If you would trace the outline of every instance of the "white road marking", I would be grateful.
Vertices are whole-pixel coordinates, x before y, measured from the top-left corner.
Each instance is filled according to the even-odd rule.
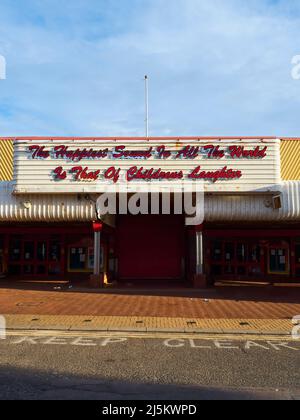
[[[203,340],[199,339],[197,340],[191,339],[187,340],[181,339],[168,339],[163,342],[163,345],[169,348],[177,349],[182,348],[188,348],[202,350],[211,350],[215,349],[220,350],[227,350],[234,351],[243,349],[249,351],[253,349],[256,349],[268,351],[272,350],[275,351],[289,350],[294,351],[300,351],[300,346],[296,347],[295,343],[274,341],[258,341],[260,342],[245,340],[232,341],[226,340],[217,340],[213,339],[209,340]],[[210,345],[206,345],[209,341]]]
[[[193,351],[203,351],[207,350],[226,351],[252,351],[256,350],[267,351],[300,351],[300,342],[292,341],[291,337],[287,337],[237,336],[212,336],[208,335],[199,337],[199,334],[152,334],[138,334],[126,333],[125,335],[120,333],[102,333],[86,332],[82,333],[58,331],[9,331],[6,340],[1,340],[0,345],[23,345],[63,346],[92,347],[102,347],[123,345],[131,341],[143,339],[149,343],[153,342],[167,348],[176,350],[177,349],[189,348]]]
[[[125,338],[121,338],[115,337],[116,338],[111,337],[113,338],[107,338],[102,341],[101,346],[104,347],[108,346],[110,344],[120,344],[125,342],[129,339]]]
[[[78,337],[71,341],[71,345],[74,346],[81,346],[85,347],[96,346],[97,344],[91,339],[84,338],[82,337]]]
[[[251,350],[249,349],[255,348],[257,349],[258,348],[266,350],[270,350],[268,349],[270,348],[263,345],[260,343],[258,343],[254,341],[247,341],[245,347],[246,350]]]
[[[214,343],[217,348],[220,349],[235,350],[240,348],[237,346],[233,346],[232,342],[227,341],[223,340],[215,340]]]
[[[283,349],[287,349],[296,351],[300,349],[293,346],[286,344],[288,343],[278,342],[274,342],[268,341],[267,343],[273,348],[277,351],[279,351]]]

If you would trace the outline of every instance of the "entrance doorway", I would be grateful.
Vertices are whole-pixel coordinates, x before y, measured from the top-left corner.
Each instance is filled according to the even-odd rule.
[[[49,239],[40,238],[30,239],[29,237],[21,236],[12,236],[9,241],[9,251],[8,274],[14,276],[37,277],[54,277],[63,273],[63,265],[61,247],[61,238],[47,238]]]
[[[268,260],[268,273],[271,274],[286,275],[290,275],[290,248],[289,243],[281,242],[277,244],[273,243],[269,245]]]
[[[142,215],[134,216],[129,215],[118,217],[117,233],[119,270],[119,280],[164,280],[169,279],[176,280],[184,278],[184,219],[182,216],[164,215]]]
[[[211,241],[209,249],[209,265],[211,268],[211,275],[214,277],[221,277],[230,279],[253,278],[262,276],[264,272],[264,262],[262,255],[261,246],[259,242],[251,240],[231,240],[217,239]]]
[[[300,242],[297,241],[295,244],[295,251],[294,253],[295,257],[295,261],[294,272],[296,277],[300,278]]]
[[[206,269],[211,281],[241,281],[276,282],[299,281],[300,273],[300,245],[298,240],[288,239],[277,240],[271,237],[263,239],[251,237],[227,239],[220,237],[208,238],[206,242]],[[281,236],[279,231],[278,236]]]
[[[6,272],[5,257],[5,251],[4,238],[1,234],[0,237],[0,278],[3,277],[5,272]]]

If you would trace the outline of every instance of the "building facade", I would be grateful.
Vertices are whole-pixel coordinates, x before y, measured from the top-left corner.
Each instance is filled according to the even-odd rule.
[[[258,138],[192,138],[30,138],[0,139],[0,275],[11,281],[22,279],[89,281],[100,288],[102,281],[131,281],[152,280],[154,287],[157,280],[166,280],[196,287],[213,286],[216,281],[237,281],[300,282],[300,141],[296,139]],[[197,218],[182,205],[181,212],[174,206],[178,197],[189,191],[193,209],[202,208]],[[155,210],[152,201],[141,203],[146,196],[158,200]],[[170,205],[164,206],[166,196]],[[139,199],[134,200],[139,192]]]

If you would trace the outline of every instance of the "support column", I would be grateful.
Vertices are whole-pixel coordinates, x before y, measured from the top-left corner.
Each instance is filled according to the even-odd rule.
[[[101,231],[95,231],[94,234],[94,275],[96,276],[100,276],[101,272]]]
[[[206,277],[204,271],[204,256],[203,235],[203,225],[200,225],[195,228],[196,242],[196,273],[194,277],[194,287],[197,288],[206,288],[207,286],[207,282]]]
[[[202,230],[200,231],[196,231],[196,274],[199,275],[203,275],[204,273],[204,260],[203,251],[204,253],[203,246],[203,234]]]
[[[103,276],[101,272],[101,233],[103,228],[103,224],[100,222],[94,222],[93,224],[94,238],[94,271],[90,278],[90,283],[91,287],[95,288],[99,288],[103,287]]]

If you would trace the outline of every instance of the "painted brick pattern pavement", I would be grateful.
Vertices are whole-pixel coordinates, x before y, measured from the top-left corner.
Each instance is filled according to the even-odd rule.
[[[229,289],[219,290],[210,292],[180,291],[142,292],[123,292],[96,293],[85,291],[68,290],[54,291],[52,289],[44,290],[13,289],[0,286],[0,314],[26,315],[73,316],[120,317],[136,317],[210,319],[253,319],[286,320],[300,314],[300,289],[269,289],[253,290],[247,289],[240,291]]]

